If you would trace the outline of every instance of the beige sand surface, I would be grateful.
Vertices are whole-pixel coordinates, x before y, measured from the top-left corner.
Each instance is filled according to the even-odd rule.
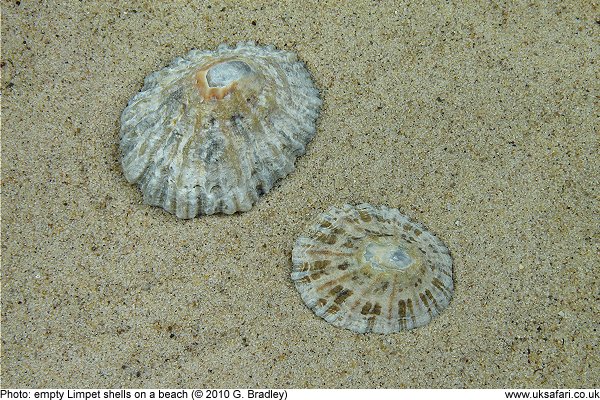
[[[233,1],[195,4],[142,1],[113,6],[113,2],[31,2],[2,1],[2,386],[7,387],[157,387],[255,387],[588,387],[600,385],[599,334],[599,143],[598,101],[599,11],[592,1],[524,2],[516,6],[478,0],[462,7],[436,0],[425,6],[378,1],[321,3]],[[297,52],[313,74],[325,100],[316,135],[294,172],[243,215],[204,217],[184,222],[141,202],[141,193],[122,177],[117,149],[120,113],[148,75],[194,47],[208,49],[242,40],[252,40]],[[366,202],[397,207],[435,232],[451,248],[455,261],[455,297],[447,310],[426,327],[387,336],[357,334],[330,326],[305,307],[290,280],[292,243],[309,221],[331,204]]]

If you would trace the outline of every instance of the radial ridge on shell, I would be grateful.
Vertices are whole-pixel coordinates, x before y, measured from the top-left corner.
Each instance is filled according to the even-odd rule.
[[[385,334],[423,326],[447,307],[453,294],[452,259],[446,246],[436,237],[421,225],[410,220],[396,209],[366,204],[354,206],[346,204],[340,208],[332,207],[320,216],[308,232],[297,239],[292,254],[293,270],[291,276],[304,302],[317,315],[333,325],[361,333],[371,332]]]
[[[261,195],[270,191],[274,184],[293,170],[295,159],[304,153],[308,142],[314,137],[321,100],[308,71],[292,52],[277,50],[272,46],[261,47],[250,42],[231,47],[222,44],[214,51],[191,50],[186,56],[175,59],[169,66],[148,76],[141,91],[132,98],[122,113],[120,139],[121,162],[126,179],[141,189],[145,203],[160,207],[180,218],[192,218],[201,214],[232,213],[249,210]]]

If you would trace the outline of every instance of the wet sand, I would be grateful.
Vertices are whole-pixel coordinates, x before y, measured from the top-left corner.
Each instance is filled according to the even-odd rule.
[[[584,2],[499,6],[491,4],[460,7],[434,1],[426,6],[384,2],[320,3],[279,2],[263,6],[247,1],[188,4],[125,3],[122,7],[74,2],[51,6],[5,1],[2,6],[2,387],[11,387],[387,387],[600,387],[598,267],[599,231],[598,64],[600,27],[597,8]],[[143,203],[139,190],[125,181],[120,169],[118,147],[120,112],[141,87],[145,76],[193,48],[208,49],[249,40],[296,52],[312,73],[324,101],[316,135],[293,172],[245,214],[203,217],[185,221]],[[331,205],[349,202],[394,206],[424,224],[448,245],[454,258],[455,295],[449,307],[428,326],[391,335],[360,335],[329,325],[306,308],[290,280],[292,243],[313,218]]]

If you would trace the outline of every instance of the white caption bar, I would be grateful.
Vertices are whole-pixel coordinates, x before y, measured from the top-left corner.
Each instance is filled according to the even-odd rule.
[[[596,389],[471,389],[464,390],[452,389],[360,389],[354,390],[344,389],[190,389],[12,389],[0,389],[0,399],[54,400],[129,399],[135,400],[170,399],[205,400],[237,399],[310,400],[329,400],[333,399],[356,400],[369,400],[375,398],[379,400],[399,400],[403,399],[418,400],[427,400],[439,398],[445,400],[465,400],[486,398],[487,399],[600,399],[600,390]]]

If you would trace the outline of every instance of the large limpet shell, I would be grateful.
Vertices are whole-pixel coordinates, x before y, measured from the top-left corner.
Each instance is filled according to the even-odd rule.
[[[124,172],[127,180],[138,185],[142,190],[145,203],[161,207],[180,218],[192,218],[200,214],[227,213],[249,210],[261,194],[269,191],[275,182],[292,171],[296,157],[304,153],[306,145],[315,134],[315,122],[321,102],[308,71],[293,53],[277,50],[272,46],[261,47],[250,43],[239,43],[235,49],[222,44],[216,51],[193,50],[184,57],[175,59],[169,66],[148,76],[141,91],[130,100],[121,117],[120,147]]]
[[[292,252],[293,271],[291,276],[303,300],[316,314],[335,326],[346,328],[359,333],[371,332],[385,334],[422,326],[447,307],[453,293],[452,268],[452,259],[445,245],[421,225],[411,221],[397,210],[381,206],[377,207],[366,204],[355,206],[346,204],[341,209],[333,207],[319,217],[315,225],[311,227],[307,235],[298,238]]]

